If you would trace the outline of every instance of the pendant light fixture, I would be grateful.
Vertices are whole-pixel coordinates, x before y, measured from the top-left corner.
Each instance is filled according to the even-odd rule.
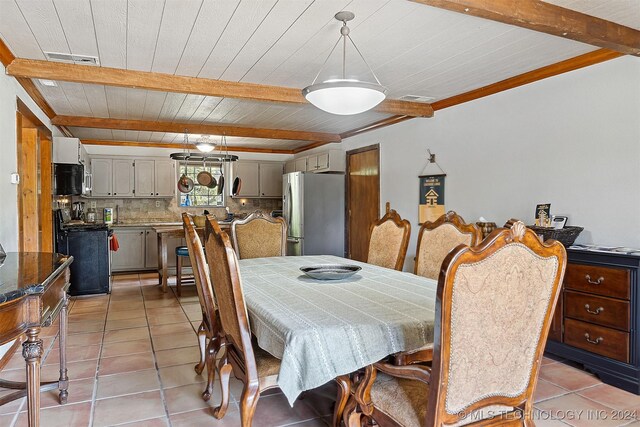
[[[202,135],[197,141],[195,145],[198,150],[203,153],[209,153],[214,150],[215,146],[215,143],[211,140],[209,135]]]
[[[381,83],[349,35],[350,30],[346,23],[355,18],[355,14],[348,11],[342,11],[335,14],[335,19],[343,23],[340,32],[340,37],[333,47],[311,85],[306,87],[302,91],[303,96],[313,105],[332,114],[343,115],[349,115],[358,114],[372,109],[385,99],[387,90]],[[371,82],[365,82],[355,79],[347,79],[346,74],[346,57],[347,39],[349,40],[375,79],[375,83]],[[342,41],[342,79],[331,79],[320,83],[315,83],[340,41]]]

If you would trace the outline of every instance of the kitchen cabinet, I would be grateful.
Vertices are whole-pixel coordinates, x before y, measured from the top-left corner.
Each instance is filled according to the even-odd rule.
[[[132,160],[128,159],[114,159],[112,162],[112,190],[113,196],[122,197],[131,197],[134,193],[134,164]]]
[[[291,160],[286,162],[285,165],[285,170],[284,172],[285,174],[295,172],[296,170],[295,166],[296,160],[294,159]]]
[[[234,197],[241,197],[252,198],[260,196],[259,185],[260,187],[259,167],[259,163],[250,161],[238,161],[233,164],[233,179],[230,184],[232,184],[236,177],[241,178],[241,188],[239,194]],[[232,185],[230,185],[231,190]]]
[[[121,271],[145,270],[145,253],[146,241],[145,230],[142,228],[113,228],[119,243],[119,247],[118,251],[112,253],[112,271],[116,272]]]
[[[83,164],[86,168],[88,165],[87,160],[88,156],[84,147],[78,138],[66,137],[53,137],[52,158],[53,163],[74,164]]]
[[[233,197],[252,198],[280,198],[282,195],[282,185],[283,163],[281,162],[236,161],[232,166],[232,183],[236,176],[241,178],[241,192]]]
[[[110,159],[95,158],[91,160],[92,186],[91,195],[95,197],[108,197],[112,195],[112,160]]]
[[[134,177],[135,189],[135,193],[136,197],[155,196],[155,160],[144,160],[136,159],[134,162],[135,173]]]
[[[344,172],[346,164],[345,161],[345,153],[340,150],[328,150],[328,151],[315,154],[308,157],[307,164],[307,171],[318,172],[316,173],[329,172]]]
[[[308,170],[307,167],[307,157],[303,157],[301,158],[295,159],[295,170],[293,171],[300,172],[304,172]]]
[[[130,197],[142,198],[161,197],[174,197],[176,185],[175,162],[169,159],[139,158],[134,159],[114,157],[110,158],[91,158],[91,164],[93,187],[90,197],[115,197],[119,198]]]
[[[157,234],[152,227],[120,227],[114,226],[113,229],[118,239],[119,245],[119,250],[112,253],[112,270],[118,272],[148,270],[156,270],[158,267],[158,259]],[[175,248],[186,244],[183,238],[171,238],[168,242],[168,267],[175,268],[176,264]],[[189,266],[188,261],[184,265]]]
[[[155,178],[155,195],[159,197],[172,197],[175,195],[177,176],[176,178],[175,163],[173,160],[155,160],[154,170]]]
[[[283,167],[282,163],[276,162],[278,163],[260,163],[259,166],[260,193],[261,197],[271,197],[278,198],[282,197],[282,183]]]

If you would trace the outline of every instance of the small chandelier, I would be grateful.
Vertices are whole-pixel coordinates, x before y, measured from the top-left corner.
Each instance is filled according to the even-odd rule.
[[[342,11],[335,14],[335,19],[344,23],[340,30],[341,35],[333,47],[311,85],[304,88],[301,93],[310,103],[319,108],[330,113],[340,115],[349,115],[358,114],[372,109],[385,99],[387,90],[381,83],[349,35],[350,30],[346,23],[355,18],[355,14],[348,11]],[[375,83],[346,78],[346,55],[347,39],[349,40],[366,65],[377,83]],[[341,39],[343,43],[342,68],[342,79],[332,79],[319,83],[315,83]]]

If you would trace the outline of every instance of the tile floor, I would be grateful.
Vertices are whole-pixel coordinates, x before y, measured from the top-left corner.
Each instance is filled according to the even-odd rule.
[[[211,414],[211,407],[219,402],[219,389],[208,404],[200,396],[205,378],[194,373],[193,366],[199,360],[195,330],[199,323],[200,310],[194,287],[184,287],[181,299],[175,297],[173,290],[164,295],[157,285],[157,276],[153,274],[116,275],[112,295],[72,299],[70,308],[68,350],[70,386],[68,405],[59,406],[56,392],[44,392],[41,398],[41,426],[195,426],[199,425],[224,426],[240,426],[237,398],[242,386],[237,380],[232,383],[232,402],[224,420],[215,420]],[[603,384],[595,376],[551,358],[545,358],[536,393],[536,425],[540,427],[640,426],[640,397]],[[297,426],[308,427],[329,425],[333,397],[336,392],[332,383],[318,390],[308,393],[291,408],[282,394],[276,391],[260,397],[254,422],[255,427]],[[58,378],[57,324],[42,332],[46,355],[42,367],[43,380],[53,380]],[[26,403],[23,399],[0,407],[0,426],[26,426]],[[4,379],[19,380],[24,379],[24,362],[18,351],[2,373]]]

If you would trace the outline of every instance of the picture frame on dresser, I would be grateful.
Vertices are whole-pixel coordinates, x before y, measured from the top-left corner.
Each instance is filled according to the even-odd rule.
[[[545,352],[582,364],[586,370],[596,374],[603,382],[640,395],[640,254],[630,254],[614,252],[598,252],[581,249],[567,248],[568,262],[561,295],[554,316]]]

